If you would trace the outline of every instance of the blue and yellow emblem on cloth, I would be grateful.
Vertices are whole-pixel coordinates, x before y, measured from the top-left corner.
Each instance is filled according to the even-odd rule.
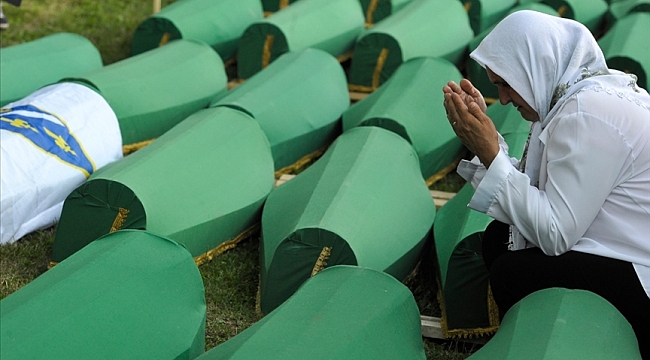
[[[51,113],[31,105],[21,105],[10,108],[4,108],[0,110],[0,129],[10,131],[20,135],[45,153],[56,158],[67,165],[77,169],[89,177],[96,169],[95,165],[92,160],[86,153],[81,144],[62,119]]]

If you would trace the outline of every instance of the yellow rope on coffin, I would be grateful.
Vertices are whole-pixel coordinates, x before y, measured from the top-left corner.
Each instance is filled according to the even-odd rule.
[[[451,338],[455,339],[479,337],[487,335],[493,335],[498,330],[500,323],[498,311],[498,308],[492,294],[490,285],[488,284],[487,294],[488,310],[488,318],[489,326],[482,328],[458,329],[449,330],[447,324],[447,318],[444,300],[439,279],[438,280],[438,289],[437,296],[441,311],[441,316],[440,323],[443,335],[447,339]]]
[[[324,269],[331,254],[331,249],[333,248],[325,246],[321,251],[313,268],[310,277],[312,277]]]
[[[324,146],[301,158],[292,164],[275,171],[275,178],[278,179],[284,174],[296,173],[302,170],[319,158],[327,149],[329,146],[329,144]]]
[[[120,207],[112,225],[108,233],[112,233],[117,231],[121,229],[130,211],[128,209],[122,208]]]
[[[345,53],[341,55],[337,56],[337,58],[336,58],[339,63],[341,63],[351,58],[353,54],[353,50],[350,50]]]
[[[171,35],[169,32],[165,32],[161,38],[158,46],[161,47],[168,43],[171,37]]]
[[[216,256],[222,254],[222,253],[235,247],[240,242],[245,239],[250,237],[258,232],[261,224],[257,223],[246,229],[234,238],[226,241],[222,243],[215,248],[193,258],[197,266],[199,266],[207,262],[212,260]]]
[[[379,55],[375,69],[373,75],[372,82],[372,86],[373,90],[377,89],[379,86],[380,76],[384,66],[386,59],[388,55],[389,51],[387,48],[382,48],[382,49]]]
[[[348,84],[348,90],[352,92],[359,92],[370,93],[374,91],[376,89],[374,89],[370,86],[358,85],[352,84]]]
[[[449,173],[457,168],[459,162],[463,159],[464,155],[465,154],[463,154],[458,157],[450,164],[438,172],[434,174],[427,179],[426,178],[426,183],[427,187],[429,187],[445,177]]]
[[[126,145],[125,144],[122,148],[124,156],[128,155],[134,152],[143,148],[152,143],[155,139],[156,138],[148,140],[147,140],[139,142]]]
[[[373,16],[375,9],[376,11],[377,4],[379,0],[371,0],[366,13],[366,17],[365,28],[369,28],[373,26]]]
[[[289,0],[280,0],[279,3],[279,4],[278,8],[281,9],[285,8],[285,7],[289,6]]]
[[[271,50],[273,45],[274,39],[274,35],[270,34],[269,33],[266,37],[263,47],[262,60],[262,69],[266,68],[269,64],[271,59]]]

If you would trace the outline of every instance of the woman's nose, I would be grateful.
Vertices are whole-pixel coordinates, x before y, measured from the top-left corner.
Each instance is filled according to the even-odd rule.
[[[499,86],[498,92],[499,98],[499,100],[502,105],[506,105],[511,102],[511,98],[508,93],[503,87]]]

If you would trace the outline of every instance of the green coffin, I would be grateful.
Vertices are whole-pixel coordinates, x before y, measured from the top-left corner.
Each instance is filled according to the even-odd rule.
[[[606,58],[608,67],[635,74],[638,78],[638,85],[648,90],[648,78],[650,75],[650,12],[638,12],[632,13],[617,21],[614,25],[598,42]]]
[[[262,6],[259,0],[184,0],[175,2],[165,7],[158,13],[149,17],[138,26],[133,37],[132,46],[132,55],[136,55],[163,45],[172,40],[179,39],[187,39],[200,40],[208,44],[216,50],[222,59],[227,60],[235,56],[238,41],[245,29],[251,24],[263,18]]]
[[[460,1],[434,0],[413,0],[402,9],[361,34],[357,40],[350,66],[349,85],[350,90],[367,92],[374,91],[392,75],[402,63],[410,59],[421,56],[440,57],[458,65],[465,60],[467,45],[474,35],[470,25],[468,17]]]
[[[91,42],[80,35],[69,33],[57,33],[32,41],[4,48],[0,52],[0,106],[19,100],[46,85],[56,82],[65,77],[77,76],[102,67],[102,60],[99,52]]]
[[[413,0],[359,0],[362,6],[363,12],[366,22],[366,27],[369,27],[398,11]]]
[[[117,115],[124,146],[158,137],[188,116],[200,109],[207,107],[213,97],[226,89],[227,79],[223,62],[217,53],[203,42],[182,39],[165,46],[118,62],[76,78],[71,78],[66,80],[87,84],[97,90],[107,101]]]
[[[256,121],[239,111],[223,107],[198,111],[145,148],[95,172],[88,181],[72,192],[65,201],[53,245],[52,262],[59,262],[106,233],[121,229],[145,229],[183,244],[196,258],[214,249],[218,250],[230,244],[229,240],[258,223],[263,203],[274,184],[273,163],[268,142]]]
[[[439,105],[443,102],[442,88],[450,79],[460,83],[462,75],[454,65],[447,60],[436,58],[421,57],[412,59],[402,64],[388,81],[367,97],[351,106],[342,116],[344,131],[357,126],[377,126],[393,131],[411,143],[417,153],[424,178],[428,178],[442,170],[456,159],[464,149],[447,120],[444,108]]]
[[[439,283],[440,291],[438,295],[442,313],[441,324],[444,336],[448,338],[474,337],[493,333],[497,330],[499,323],[498,309],[491,296],[488,284],[488,272],[482,259],[481,242],[483,232],[492,220],[489,216],[466,207],[474,193],[474,189],[470,183],[466,183],[461,190],[438,211],[433,228],[436,253],[439,270]],[[509,146],[509,156],[520,158],[529,130],[529,123],[525,121],[514,107],[494,104],[488,108],[488,115],[492,118]]]
[[[287,53],[281,56],[268,67],[211,104],[212,107],[224,106],[242,110],[256,119],[270,142],[276,170],[289,166],[305,156],[329,144],[341,132],[339,119],[341,115],[349,106],[349,96],[345,74],[337,60],[331,55],[321,50],[308,48],[299,51]]]
[[[591,0],[587,1],[583,0],[544,0],[543,2],[556,10],[561,17],[576,20],[584,25],[594,34],[599,34],[609,7],[605,0]]]
[[[267,66],[282,54],[289,51],[295,51],[311,47],[323,50],[337,57],[341,56],[352,49],[355,39],[364,27],[364,18],[359,0],[300,0],[285,9],[249,26],[241,37],[237,53],[238,77],[242,79],[247,79]]]
[[[165,238],[145,232],[125,230],[108,235],[95,242],[0,302],[0,356],[3,360],[52,359],[193,359],[204,352],[206,308],[202,278],[191,256],[184,247]]]
[[[357,265],[388,273],[401,280],[411,273],[418,261],[423,244],[429,236],[435,213],[435,207],[421,174],[415,152],[405,140],[390,131],[375,127],[358,127],[350,130],[341,135],[318,161],[291,180],[272,191],[265,205],[262,217],[261,270],[260,306],[263,313],[269,313],[293,294],[305,280],[324,267],[342,264]]]
[[[630,324],[617,309],[606,300],[598,295],[584,290],[571,290],[560,288],[551,288],[532,293],[513,306],[506,314],[498,331],[490,341],[470,357],[471,360],[491,359],[619,359],[640,360],[641,358],[636,337]]]
[[[639,12],[650,12],[650,0],[621,0],[617,1],[612,1],[610,5],[609,10],[607,17],[608,21],[608,25],[611,26],[618,20],[623,18],[629,14]]]
[[[264,13],[270,15],[270,14],[278,11],[288,6],[292,3],[299,0],[261,0],[262,5]]]
[[[471,26],[475,34],[478,34],[494,25],[506,16],[509,10],[517,4],[517,0],[463,0],[463,3],[468,14]]]
[[[491,83],[487,75],[486,70],[473,60],[469,60],[467,63],[468,78],[474,86],[478,88],[488,103],[498,101],[498,94],[497,87]],[[541,3],[528,3],[526,4],[517,6],[511,9],[504,17],[514,12],[522,10],[532,10],[555,16],[559,16],[556,10],[549,6]],[[476,49],[480,43],[494,28],[497,25],[495,24],[484,30],[471,40],[469,44],[469,51],[470,53]]]
[[[212,359],[284,359],[288,360],[319,359],[420,359],[425,360],[421,331],[419,311],[412,294],[404,285],[387,274],[365,268],[350,266],[334,266],[323,271],[307,281],[290,299],[258,322],[235,337],[205,353],[197,359],[203,360]]]

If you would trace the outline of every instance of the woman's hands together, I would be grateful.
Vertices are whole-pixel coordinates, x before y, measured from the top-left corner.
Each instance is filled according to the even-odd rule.
[[[462,79],[459,85],[452,81],[443,87],[444,99],[443,104],[446,110],[448,119],[454,131],[463,144],[481,160],[485,167],[488,167],[499,152],[499,147],[497,131],[492,121],[485,113],[487,106],[482,95],[479,90],[474,87],[468,79]]]

